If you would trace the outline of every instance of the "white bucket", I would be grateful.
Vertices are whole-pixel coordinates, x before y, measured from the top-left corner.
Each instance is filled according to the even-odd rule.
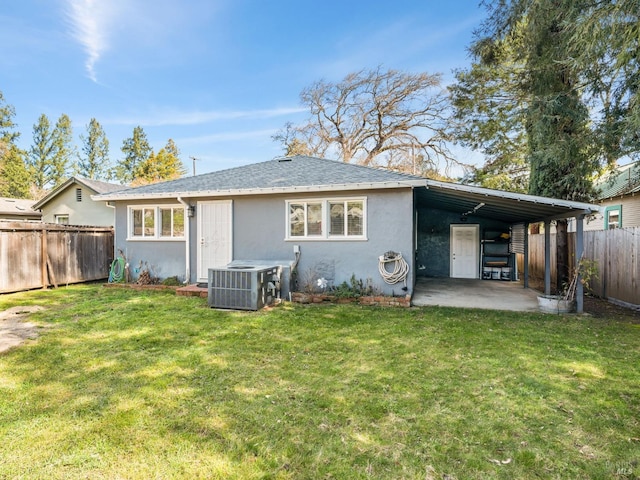
[[[501,268],[499,267],[492,267],[491,278],[495,280],[499,280],[501,275]]]
[[[500,279],[502,280],[506,280],[510,281],[511,279],[511,267],[502,267],[501,270]]]
[[[482,273],[482,279],[491,279],[492,277],[492,268],[490,267],[484,267]]]

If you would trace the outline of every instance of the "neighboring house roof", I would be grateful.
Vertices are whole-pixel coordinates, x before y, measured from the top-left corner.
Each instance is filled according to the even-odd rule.
[[[640,162],[634,162],[619,167],[596,183],[596,186],[599,190],[598,198],[601,200],[623,195],[640,192]]]
[[[0,217],[19,218],[19,217],[30,218],[41,218],[42,214],[33,209],[35,202],[34,200],[0,197]]]
[[[147,185],[123,191],[93,195],[95,201],[206,197],[218,197],[234,195],[255,195],[259,194],[346,191],[399,188],[420,188],[420,194],[446,209],[462,213],[473,210],[476,215],[497,218],[510,222],[540,221],[549,218],[560,218],[600,211],[599,207],[589,204],[501,191],[460,184],[441,182],[403,173],[306,156],[293,156],[165,182]]]
[[[75,184],[83,186],[90,190],[95,194],[99,194],[113,192],[123,190],[128,188],[122,185],[104,182],[96,180],[81,178],[83,177],[71,177],[48,194],[32,206],[35,209],[40,209],[71,185]]]

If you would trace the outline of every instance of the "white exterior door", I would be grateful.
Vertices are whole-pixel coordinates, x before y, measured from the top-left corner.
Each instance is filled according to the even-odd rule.
[[[451,225],[450,231],[451,245],[450,277],[454,278],[478,278],[479,266],[478,255],[479,257],[479,225]]]
[[[198,246],[197,251],[198,281],[203,282],[208,281],[208,268],[226,266],[232,259],[232,201],[223,201],[198,202],[197,223]]]

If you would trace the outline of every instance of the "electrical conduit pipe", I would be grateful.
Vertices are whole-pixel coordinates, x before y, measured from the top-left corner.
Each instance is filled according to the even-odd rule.
[[[191,218],[189,215],[189,211],[191,207],[187,202],[183,200],[181,196],[177,197],[178,202],[182,204],[185,208],[185,222],[184,226],[185,244],[185,279],[184,283],[187,284],[190,282],[190,224]]]

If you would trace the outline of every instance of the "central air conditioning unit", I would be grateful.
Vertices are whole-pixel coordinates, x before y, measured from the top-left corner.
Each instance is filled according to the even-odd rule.
[[[277,293],[279,282],[279,267],[271,266],[271,267],[247,265],[229,265],[225,267],[208,269],[208,305],[213,308],[217,308],[241,310],[257,310],[274,302]]]

